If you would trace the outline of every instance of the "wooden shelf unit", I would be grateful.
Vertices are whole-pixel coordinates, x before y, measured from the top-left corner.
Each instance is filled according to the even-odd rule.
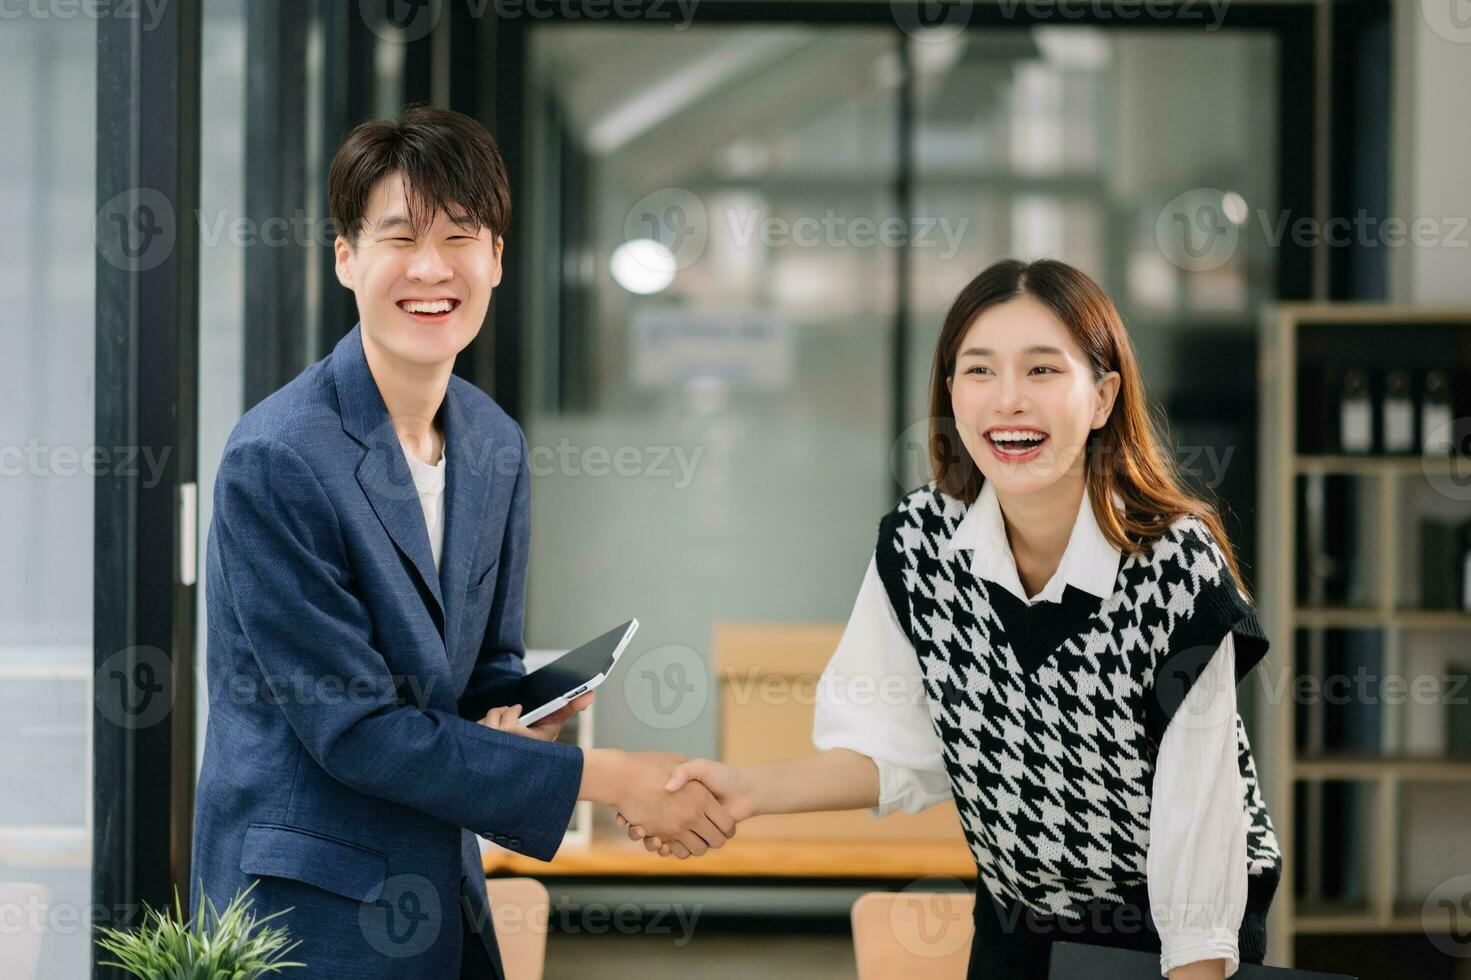
[[[1471,612],[1403,608],[1392,564],[1380,567],[1373,604],[1365,608],[1302,608],[1297,603],[1296,479],[1301,475],[1347,475],[1377,482],[1374,511],[1380,555],[1394,559],[1400,554],[1400,482],[1419,476],[1471,477],[1471,458],[1298,453],[1299,326],[1321,328],[1459,326],[1471,330],[1471,309],[1420,309],[1377,304],[1316,303],[1276,305],[1264,314],[1259,370],[1261,448],[1259,534],[1260,573],[1257,579],[1257,606],[1274,646],[1264,666],[1270,691],[1291,692],[1294,679],[1297,629],[1376,629],[1385,631],[1384,674],[1399,672],[1399,634],[1408,631],[1471,631]],[[1389,754],[1382,756],[1331,754],[1299,756],[1296,750],[1295,700],[1286,693],[1261,708],[1265,738],[1255,748],[1283,856],[1283,876],[1269,917],[1269,962],[1292,966],[1294,936],[1312,934],[1418,933],[1424,929],[1418,901],[1398,893],[1403,851],[1400,790],[1405,783],[1471,783],[1471,758]],[[1359,783],[1374,787],[1367,859],[1368,902],[1357,906],[1297,903],[1294,895],[1295,784],[1330,781]],[[1386,703],[1381,732],[1404,721]]]

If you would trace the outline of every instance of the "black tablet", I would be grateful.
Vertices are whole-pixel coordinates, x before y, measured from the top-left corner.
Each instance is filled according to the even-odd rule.
[[[1160,980],[1160,954],[1063,941],[1051,943],[1049,980]],[[1242,963],[1231,980],[1358,980],[1346,975],[1271,967]]]
[[[510,703],[522,705],[521,725],[528,725],[565,706],[578,696],[597,687],[609,674],[638,627],[638,620],[632,619],[586,643],[521,678]]]

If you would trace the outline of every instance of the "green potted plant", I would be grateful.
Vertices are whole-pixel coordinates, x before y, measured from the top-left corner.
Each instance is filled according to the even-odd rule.
[[[199,914],[192,920],[186,920],[176,889],[173,913],[151,909],[145,903],[143,923],[133,932],[101,927],[98,945],[117,959],[101,965],[116,966],[143,980],[251,980],[305,963],[284,961],[284,957],[300,943],[290,941],[287,928],[266,925],[289,908],[258,919],[250,909],[249,893],[257,882],[235,896],[221,913],[200,889]]]

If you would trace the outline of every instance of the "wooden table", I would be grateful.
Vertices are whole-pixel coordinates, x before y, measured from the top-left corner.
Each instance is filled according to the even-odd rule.
[[[681,860],[649,854],[641,845],[621,837],[599,835],[589,844],[565,844],[551,862],[542,862],[495,846],[483,855],[487,876],[689,878],[737,878],[914,879],[937,874],[971,881],[977,876],[974,862],[964,842],[855,840],[844,841],[750,840],[735,839],[702,857]]]

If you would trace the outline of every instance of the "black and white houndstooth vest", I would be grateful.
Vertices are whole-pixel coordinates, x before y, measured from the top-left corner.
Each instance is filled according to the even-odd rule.
[[[1256,616],[1231,577],[1222,552],[1202,521],[1183,516],[1144,554],[1123,557],[1111,596],[1104,600],[1068,585],[1060,602],[1028,604],[970,571],[969,552],[946,547],[968,507],[930,484],[913,491],[881,522],[875,561],[891,603],[921,662],[927,700],[968,842],[986,889],[1039,914],[1065,916],[1080,905],[1144,894],[1154,762],[1163,730],[1229,629],[1234,635],[1237,682],[1265,655],[1268,644]],[[1280,875],[1281,856],[1269,814],[1263,804],[1244,726],[1238,713],[1234,723],[1248,816],[1248,911],[1241,938],[1243,962],[1259,962],[1265,943],[1265,910]]]

